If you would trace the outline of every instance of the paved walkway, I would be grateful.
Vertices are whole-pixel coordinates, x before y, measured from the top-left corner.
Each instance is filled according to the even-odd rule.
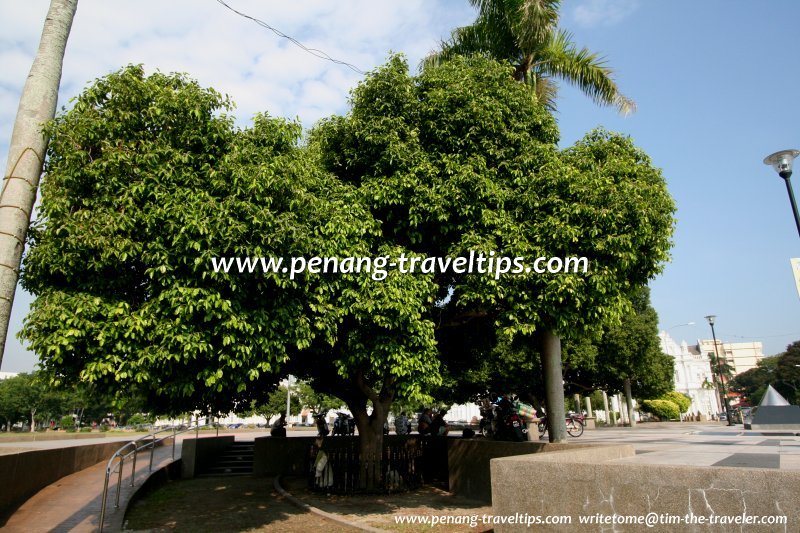
[[[701,423],[644,423],[632,428],[603,428],[595,430],[586,430],[582,436],[571,441],[630,444],[636,449],[636,456],[618,461],[625,463],[739,467],[748,468],[768,468],[786,470],[800,470],[800,437],[787,433],[744,430],[742,425],[728,426],[719,422]]]
[[[102,494],[107,463],[106,461],[67,476],[41,490],[17,509],[1,530],[10,533],[67,532],[83,533],[99,531],[99,517],[101,509]],[[131,463],[127,460],[124,468],[120,496],[120,508],[115,510],[114,503],[115,499],[117,474],[112,474],[107,498],[106,517],[104,524],[104,531],[118,531],[122,529],[125,508],[135,490],[140,487],[149,475],[149,452],[141,452],[137,458],[135,486],[131,488]],[[153,471],[172,462],[172,446],[156,448],[153,463]],[[175,457],[180,458],[180,441],[176,446]]]

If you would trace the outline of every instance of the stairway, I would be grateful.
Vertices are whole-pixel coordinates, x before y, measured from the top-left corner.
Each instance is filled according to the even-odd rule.
[[[254,451],[254,444],[251,440],[250,442],[235,442],[230,446],[221,452],[216,461],[209,463],[208,467],[203,469],[196,477],[218,477],[241,476],[252,475],[253,471]]]

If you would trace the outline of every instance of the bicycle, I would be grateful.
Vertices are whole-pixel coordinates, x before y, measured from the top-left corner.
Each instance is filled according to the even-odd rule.
[[[565,424],[567,432],[570,436],[577,438],[583,434],[585,426],[585,420],[583,415],[573,414],[569,414],[565,419]],[[546,414],[543,414],[538,423],[538,429],[540,437],[543,437],[547,431],[547,419]]]

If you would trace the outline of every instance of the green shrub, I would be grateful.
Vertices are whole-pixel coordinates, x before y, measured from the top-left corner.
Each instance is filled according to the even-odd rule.
[[[92,428],[90,427],[84,427],[80,429],[81,434],[82,433],[88,433],[92,431]]]
[[[127,423],[128,425],[137,426],[143,425],[150,424],[154,422],[154,417],[139,413],[136,413],[129,417]]]
[[[658,400],[645,400],[642,404],[642,409],[647,412],[657,417],[662,420],[678,419],[680,416],[679,406],[670,400],[656,399]]]
[[[75,426],[75,419],[71,415],[67,415],[62,417],[60,421],[60,428],[63,430],[73,430],[74,432]]]
[[[691,405],[691,399],[685,395],[676,391],[672,391],[667,393],[658,399],[670,401],[677,405],[679,409],[680,413],[684,413],[688,411]]]

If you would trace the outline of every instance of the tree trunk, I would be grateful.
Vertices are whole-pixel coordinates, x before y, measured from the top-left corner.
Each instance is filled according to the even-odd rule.
[[[42,125],[54,118],[56,109],[65,48],[77,6],[77,0],[52,0],[46,17],[38,51],[23,89],[9,147],[7,168],[0,197],[0,365],[6,342],[10,317],[27,231],[43,165],[48,139],[42,134]]]
[[[631,382],[630,378],[626,378],[624,382],[624,386],[629,423],[631,428],[635,427],[636,424],[633,409],[633,399],[631,389]]]
[[[562,442],[566,441],[565,411],[560,338],[550,331],[542,332],[541,347],[543,377],[545,388],[545,398],[547,413],[549,442]]]
[[[382,474],[384,424],[386,420],[391,401],[386,402],[382,401],[373,403],[373,408],[371,414],[367,414],[366,404],[348,406],[353,414],[359,434],[359,459],[360,465],[359,488],[371,489],[379,486]]]
[[[30,412],[31,416],[31,425],[30,432],[34,432],[35,430],[35,415],[36,409],[32,409]]]

